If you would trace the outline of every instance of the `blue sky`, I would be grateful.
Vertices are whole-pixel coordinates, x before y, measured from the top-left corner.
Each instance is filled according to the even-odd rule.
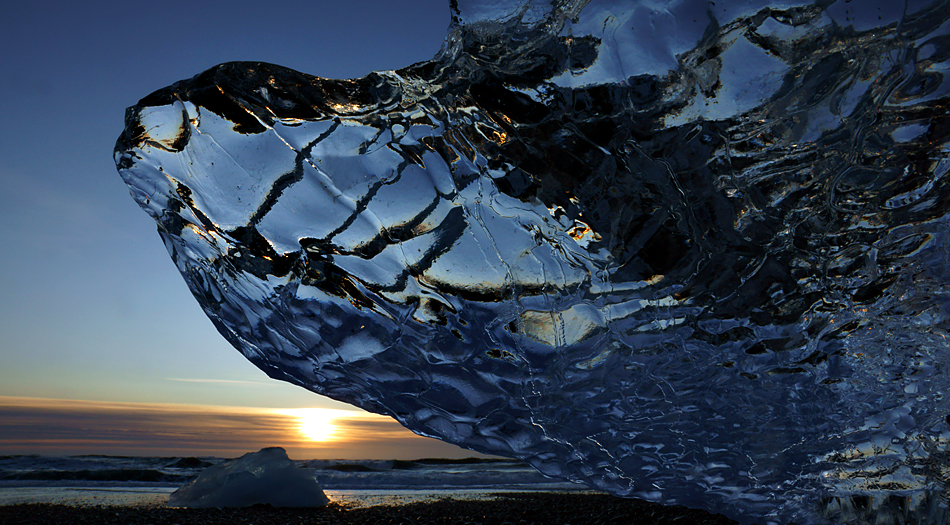
[[[267,378],[221,338],[199,308],[164,249],[151,219],[136,207],[113,165],[112,148],[123,127],[124,109],[151,92],[225,61],[248,60],[272,62],[331,79],[358,77],[377,69],[394,69],[431,58],[441,46],[449,21],[448,0],[401,2],[370,0],[265,3],[236,1],[137,3],[110,1],[71,3],[39,0],[6,5],[0,25],[0,98],[0,254],[0,396],[119,402],[286,408],[346,406]]]

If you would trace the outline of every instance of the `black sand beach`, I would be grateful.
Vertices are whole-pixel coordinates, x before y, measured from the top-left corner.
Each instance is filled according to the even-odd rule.
[[[432,502],[390,506],[351,508],[332,503],[326,507],[313,509],[283,509],[266,506],[220,509],[188,509],[157,506],[78,506],[47,504],[25,504],[0,506],[0,525],[63,525],[80,524],[113,525],[152,525],[167,524],[190,525],[300,525],[449,524],[572,525],[595,524],[668,525],[723,525],[736,523],[724,517],[681,507],[669,507],[637,500],[598,494],[504,493],[491,500],[474,501],[447,499]]]

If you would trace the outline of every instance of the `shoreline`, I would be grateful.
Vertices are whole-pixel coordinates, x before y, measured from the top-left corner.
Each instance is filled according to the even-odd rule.
[[[724,525],[737,523],[725,517],[683,507],[669,507],[654,503],[593,493],[522,492],[512,493],[485,492],[492,498],[473,500],[448,497],[434,501],[357,507],[332,502],[324,508],[276,508],[268,506],[198,509],[168,507],[163,505],[73,505],[38,503],[25,503],[0,506],[0,524],[48,525],[68,523],[95,523],[105,525],[125,525],[167,523],[183,525],[237,525],[253,523],[257,525],[362,525],[408,523],[419,525],[436,524],[477,524],[508,523],[512,525],[630,523],[640,525],[670,525],[687,523],[701,525]]]
[[[96,506],[118,507],[129,506],[149,506],[166,507],[169,495],[180,486],[54,485],[5,485],[0,481],[0,507],[21,504],[45,504],[81,507]],[[503,494],[516,493],[587,494],[604,494],[585,487],[525,487],[519,488],[497,487],[391,487],[381,486],[374,488],[323,488],[323,492],[331,502],[350,509],[375,506],[398,506],[413,503],[428,503],[448,498],[458,500],[487,500]]]

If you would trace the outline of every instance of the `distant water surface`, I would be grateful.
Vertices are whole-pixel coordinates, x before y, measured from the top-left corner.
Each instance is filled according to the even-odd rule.
[[[525,491],[556,491],[589,492],[580,485],[547,479],[526,465],[515,461],[474,459],[456,460],[426,459],[413,461],[387,460],[314,460],[296,461],[301,467],[312,468],[331,501],[356,507],[380,505],[394,505],[436,500],[447,497],[458,499],[485,499],[498,492]],[[0,456],[0,505],[23,503],[57,503],[77,505],[165,505],[169,494],[198,475],[203,469],[225,460],[221,458],[78,456],[62,457],[40,456]]]

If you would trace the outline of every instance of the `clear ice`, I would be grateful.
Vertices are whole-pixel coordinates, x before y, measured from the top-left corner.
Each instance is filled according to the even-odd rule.
[[[264,63],[226,63],[156,92],[129,109],[114,159],[136,202],[157,221],[160,236],[201,306],[225,338],[268,375],[396,419],[411,430],[475,450],[522,459],[548,475],[579,481],[614,494],[706,509],[749,523],[946,522],[950,445],[948,378],[950,158],[950,2],[937,0],[795,1],[458,0],[445,45],[433,60],[352,80],[329,80]]]

